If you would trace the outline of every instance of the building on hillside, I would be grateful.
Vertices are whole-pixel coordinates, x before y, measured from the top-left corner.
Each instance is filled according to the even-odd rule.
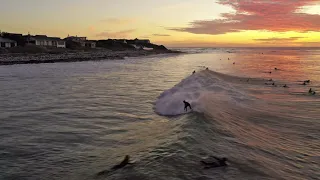
[[[25,39],[22,34],[15,33],[3,32],[2,32],[0,36],[3,38],[12,40],[16,42],[17,42],[17,46],[24,46],[26,42],[25,43]]]
[[[126,43],[129,44],[134,44],[138,45],[145,44],[149,44],[150,42],[150,40],[146,39],[136,39],[138,38],[131,40],[126,40]]]
[[[135,40],[126,40],[127,45],[128,44],[132,44],[130,45],[135,44]]]
[[[86,40],[84,43],[84,47],[96,48],[96,42],[94,41]]]
[[[85,47],[96,48],[96,42],[94,41],[87,40],[87,37],[81,37],[73,36],[69,36],[65,38],[66,41],[70,41],[75,42],[79,44],[81,45],[79,46]]]
[[[16,41],[5,38],[0,37],[0,47],[3,48],[7,48],[16,47],[17,46],[17,42]]]
[[[119,43],[123,43],[127,44],[127,40],[125,39],[114,39],[114,41]]]
[[[137,39],[137,38],[133,41],[135,41],[135,44],[149,44],[150,42],[150,40],[148,39]]]
[[[79,43],[87,40],[87,37],[83,37],[73,36],[69,36],[64,39],[66,40],[70,40],[75,42],[79,42]]]
[[[36,35],[34,36],[26,35],[28,44],[33,44],[39,46],[57,47],[58,48],[66,48],[66,42],[60,38],[56,37],[48,37],[45,35]]]

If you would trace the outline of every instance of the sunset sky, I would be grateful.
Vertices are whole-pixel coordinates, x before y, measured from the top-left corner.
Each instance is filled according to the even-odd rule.
[[[152,42],[172,47],[187,47],[262,46],[320,46],[320,0],[194,0],[77,0],[0,0],[0,30],[8,32],[39,34],[45,34],[49,36],[56,36],[64,38],[68,35],[86,36],[90,39],[125,38],[149,38]]]

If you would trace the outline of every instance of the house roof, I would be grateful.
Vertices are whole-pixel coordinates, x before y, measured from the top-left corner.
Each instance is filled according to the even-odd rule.
[[[4,38],[0,37],[0,42],[5,42],[12,43],[16,43],[16,41]]]
[[[14,33],[4,32],[7,34],[15,36],[21,36],[23,35],[18,33]]]
[[[73,36],[69,36],[64,39],[86,39],[88,37],[83,37]]]
[[[45,35],[34,35],[36,36],[31,36],[30,39],[39,40],[48,40],[51,41],[49,40],[54,41],[63,41],[61,38],[57,37],[48,37]]]

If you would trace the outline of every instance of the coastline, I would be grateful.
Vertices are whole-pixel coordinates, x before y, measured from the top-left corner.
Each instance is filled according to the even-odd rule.
[[[6,53],[0,54],[0,65],[28,64],[50,63],[71,62],[91,61],[112,60],[118,60],[125,59],[125,57],[136,57],[153,55],[162,54],[180,54],[185,53],[180,51],[166,50],[134,50],[114,51],[105,49],[103,50],[81,51],[72,51],[56,53],[32,53],[34,54],[28,53]]]

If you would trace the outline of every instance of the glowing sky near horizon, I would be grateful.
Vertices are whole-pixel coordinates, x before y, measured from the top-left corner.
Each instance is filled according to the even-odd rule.
[[[65,37],[71,35],[86,36],[90,39],[125,38],[147,38],[156,43],[171,46],[187,47],[224,46],[320,46],[320,0],[200,0],[148,0],[74,0],[0,0],[0,31],[36,34],[45,34],[51,36]]]

